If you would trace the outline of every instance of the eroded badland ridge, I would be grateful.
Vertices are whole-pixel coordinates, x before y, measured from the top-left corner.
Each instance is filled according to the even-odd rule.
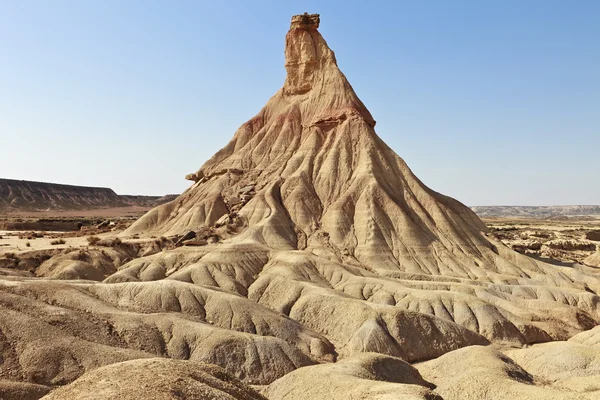
[[[600,205],[564,205],[560,206],[478,206],[470,207],[481,217],[512,217],[535,218],[553,218],[557,219],[564,218],[574,218],[589,217],[591,220],[600,219]]]
[[[21,263],[19,253],[1,258],[0,303],[0,392],[52,399],[140,398],[297,399],[399,398],[406,399],[592,399],[600,396],[599,272],[593,266],[550,264],[516,252],[504,245],[468,207],[425,186],[375,132],[375,121],[336,64],[335,56],[319,32],[318,14],[294,16],[285,43],[287,77],[283,86],[254,117],[242,125],[228,144],[188,178],[195,183],[175,200],[152,210],[116,238],[107,236],[76,249],[65,248],[45,261]]]
[[[91,187],[8,179],[0,179],[0,213],[56,211],[85,210],[104,208],[134,206],[146,206],[153,207],[173,199],[175,195],[159,196],[118,195],[110,188]]]

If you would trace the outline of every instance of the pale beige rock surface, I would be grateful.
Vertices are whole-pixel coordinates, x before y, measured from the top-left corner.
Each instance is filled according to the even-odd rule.
[[[537,344],[528,349],[510,350],[505,353],[539,380],[557,389],[575,393],[581,393],[580,398],[600,399],[600,347],[581,344],[570,340],[565,342],[556,342]]]
[[[0,302],[2,309],[0,316],[0,348],[3,352],[3,362],[0,366],[0,375],[46,385],[61,385],[72,381],[87,371],[112,363],[133,359],[158,356],[207,362],[219,365],[236,377],[255,384],[267,384],[299,367],[336,359],[334,349],[327,339],[303,327],[296,322],[241,297],[180,282],[154,282],[135,284],[102,285],[83,281],[64,283],[58,281],[26,280],[0,281]]]
[[[468,400],[519,399],[585,400],[597,399],[600,392],[580,392],[567,388],[553,385],[542,376],[535,376],[504,354],[490,347],[473,346],[451,352],[434,360],[419,364],[417,368],[425,379],[436,384],[436,391],[446,400]],[[526,353],[529,349],[516,351]],[[551,356],[547,362],[554,361]]]
[[[213,365],[187,361],[153,358],[145,360],[136,360],[114,364],[89,372],[74,382],[56,390],[44,397],[45,400],[70,400],[74,399],[103,400],[107,399],[136,400],[142,398],[160,400],[182,399],[211,400],[266,400],[261,395],[236,380],[221,369]]]
[[[43,396],[50,391],[50,387],[24,382],[18,382],[7,380],[0,380],[0,398],[4,400],[36,400]]]
[[[599,247],[596,252],[584,260],[584,264],[595,267],[600,267],[600,247]]]
[[[598,269],[589,266],[549,264],[515,252],[499,241],[467,206],[427,188],[374,132],[375,122],[338,67],[334,54],[318,31],[320,19],[315,15],[294,16],[285,47],[287,77],[283,86],[256,116],[241,126],[230,143],[189,177],[194,184],[175,200],[149,212],[121,235],[124,241],[135,235],[146,238],[211,232],[192,246],[153,250],[124,264],[113,262],[114,274],[107,263],[63,256],[48,260],[32,275],[2,273],[0,281],[0,377],[54,387],[71,384],[50,394],[56,398],[89,398],[133,382],[153,385],[157,398],[173,387],[172,376],[190,381],[190,399],[196,390],[226,397],[220,377],[200,366],[199,378],[190,377],[185,361],[152,360],[157,357],[216,364],[244,384],[263,386],[267,397],[288,399],[327,398],[518,399],[575,399],[596,394],[584,371],[596,363],[596,328],[600,317]],[[568,376],[555,377],[555,371],[539,368],[539,361],[557,362],[560,347],[571,360]],[[551,341],[548,353],[524,346]],[[145,395],[142,389],[125,388],[127,396]],[[422,377],[406,363],[426,361],[417,365]],[[102,388],[99,379],[114,383]]]
[[[442,400],[440,396],[431,391],[435,386],[423,379],[415,368],[400,359],[373,353],[364,353],[335,363],[301,368],[279,379],[263,390],[263,394],[271,400],[296,399],[306,398],[315,399],[411,399],[421,399]]]

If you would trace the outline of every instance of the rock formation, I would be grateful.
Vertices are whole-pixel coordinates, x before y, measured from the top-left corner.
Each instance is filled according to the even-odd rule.
[[[175,199],[175,195],[157,196],[117,195],[111,188],[89,187],[7,179],[0,179],[0,212],[4,213],[19,212],[85,210],[103,208],[134,206],[142,206],[153,207]]]
[[[186,399],[243,400],[266,400],[263,396],[239,382],[222,370],[214,365],[159,358],[134,360],[121,363],[117,363],[89,372],[71,384],[57,390],[44,398],[48,400],[71,400],[75,399],[100,400],[110,399],[129,400],[137,400],[142,396],[149,399],[158,400]]]
[[[188,177],[195,183],[174,201],[153,209],[122,235],[190,237],[179,247],[131,260],[102,282],[36,280],[7,274],[0,283],[0,347],[3,361],[1,375],[49,388],[69,384],[50,393],[49,398],[92,398],[97,393],[134,398],[124,380],[165,382],[176,375],[189,383],[184,394],[207,393],[204,398],[261,398],[246,385],[261,385],[262,394],[271,399],[342,398],[480,399],[493,398],[575,398],[570,392],[575,386],[582,397],[600,394],[600,388],[569,380],[588,374],[583,369],[598,362],[596,334],[591,331],[600,318],[597,295],[600,285],[596,269],[580,265],[569,267],[548,264],[514,252],[497,239],[468,207],[425,186],[399,157],[374,133],[375,121],[337,66],[335,56],[319,32],[319,15],[293,16],[285,47],[287,77],[282,87],[258,114],[240,127],[230,143]],[[554,340],[566,352],[586,352],[586,362],[573,363],[569,375],[554,386],[538,379],[555,377],[536,363],[542,343]],[[184,390],[173,381],[159,385],[147,383],[160,397],[168,390]],[[97,381],[110,382],[118,389],[99,388]],[[216,364],[234,377],[229,380],[221,370],[200,363]],[[156,361],[156,356],[188,361]],[[584,335],[577,344],[565,340]],[[141,380],[132,371],[145,375]]]
[[[481,217],[513,217],[536,218],[542,218],[547,219],[552,218],[561,219],[589,217],[600,217],[600,205],[568,205],[566,206],[475,206],[471,208]]]
[[[598,317],[596,303],[599,281],[583,267],[562,268],[540,262],[509,250],[487,228],[469,208],[426,187],[374,131],[375,121],[338,67],[333,53],[317,29],[320,21],[316,14],[293,17],[285,48],[287,76],[283,86],[256,116],[241,126],[230,143],[193,174],[198,180],[174,202],[155,208],[131,226],[125,234],[181,235],[210,227],[221,233],[224,243],[197,249],[196,262],[170,265],[170,253],[134,260],[107,280],[111,282],[169,278],[202,284],[199,276],[219,269],[222,281],[216,284],[285,314],[322,333],[327,331],[339,352],[380,351],[412,360],[434,357],[454,347],[487,341],[520,344],[567,338],[596,324]],[[441,335],[435,346],[408,346],[415,355],[405,354],[403,334],[386,328],[386,318],[430,325]],[[341,324],[333,333],[314,312],[330,307],[333,314],[328,325]],[[342,305],[356,316],[351,322],[333,312]],[[458,329],[463,327],[480,336],[466,335]],[[448,341],[448,334],[461,338]]]

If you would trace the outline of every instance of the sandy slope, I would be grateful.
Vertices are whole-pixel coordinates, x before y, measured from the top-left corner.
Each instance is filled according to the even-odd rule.
[[[584,260],[584,263],[590,266],[599,267],[600,267],[600,246],[597,251]]]
[[[246,385],[259,385],[264,395],[272,399],[372,398],[403,399],[591,398],[600,394],[591,377],[597,376],[596,328],[599,318],[597,269],[584,266],[565,267],[543,263],[517,253],[504,246],[467,207],[426,187],[375,133],[373,119],[337,66],[335,56],[319,33],[317,16],[296,16],[286,38],[286,82],[257,115],[239,128],[232,141],[189,178],[196,182],[176,200],[150,211],[123,235],[174,235],[210,228],[223,240],[201,246],[178,248],[130,260],[102,282],[36,279],[8,274],[0,281],[0,347],[2,354],[0,377],[51,387],[67,385],[50,393],[49,398],[97,398],[103,394],[128,398],[145,394],[148,387],[164,398],[168,390],[183,390],[173,379],[186,380],[189,398],[259,398]],[[560,376],[540,365],[571,359]],[[43,267],[61,270],[62,259],[50,260]],[[227,378],[220,370],[199,363],[216,364],[233,376]],[[188,361],[156,361],[156,356]]]

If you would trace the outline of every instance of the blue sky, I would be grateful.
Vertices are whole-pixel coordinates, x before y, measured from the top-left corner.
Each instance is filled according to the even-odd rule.
[[[514,204],[519,205],[600,204],[600,1],[462,1],[251,1],[57,1],[0,0],[0,177],[110,187],[123,194],[160,194],[182,192],[190,183],[182,179],[228,142],[239,125],[254,116],[284,82],[284,39],[291,15],[306,11],[321,14],[321,32],[335,53],[340,67],[377,121],[376,132],[400,155],[427,186],[470,205]]]

